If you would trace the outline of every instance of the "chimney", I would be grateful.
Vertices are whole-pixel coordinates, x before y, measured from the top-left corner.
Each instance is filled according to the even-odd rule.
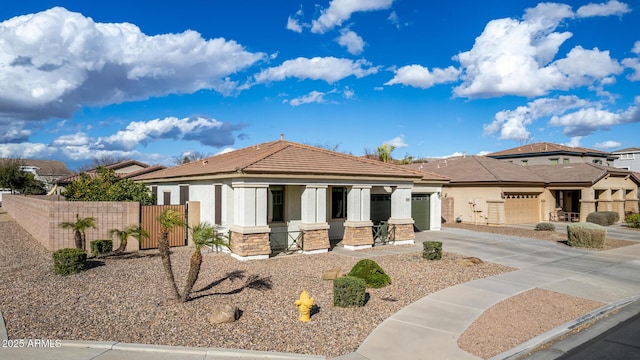
[[[282,133],[280,133],[280,140],[284,140],[284,134]]]

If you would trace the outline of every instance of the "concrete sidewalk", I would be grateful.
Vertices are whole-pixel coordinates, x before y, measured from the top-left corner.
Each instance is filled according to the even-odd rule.
[[[495,359],[515,358],[571,330],[572,326],[590,319],[594,319],[628,303],[640,294],[640,244],[607,251],[590,251],[569,248],[545,241],[447,228],[437,232],[417,233],[415,247],[386,247],[379,255],[421,250],[423,241],[442,241],[444,251],[477,257],[483,260],[511,266],[520,270],[454,286],[430,295],[406,307],[381,323],[365,340],[356,352],[337,358],[341,360],[410,359],[478,359],[457,347],[457,340],[467,327],[485,311],[502,300],[536,287],[603,302],[609,305],[587,316],[555,329],[503,354],[498,355]],[[0,348],[0,358],[21,359],[41,358],[54,359],[96,359],[100,360],[126,358],[147,359],[214,359],[227,358],[250,359],[321,359],[325,357],[293,354],[220,349],[206,349],[95,342],[63,342],[62,347],[57,349],[27,348],[14,349]],[[333,251],[358,258],[371,257],[371,253],[354,252],[337,248]],[[639,240],[640,231],[629,235]]]

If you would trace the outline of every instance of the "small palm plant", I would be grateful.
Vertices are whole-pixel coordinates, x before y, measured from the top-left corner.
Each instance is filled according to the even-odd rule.
[[[92,217],[80,218],[79,214],[76,214],[76,222],[62,222],[59,226],[64,229],[70,229],[74,231],[75,247],[79,249],[86,249],[86,229],[91,228],[96,228],[95,219]]]
[[[181,298],[182,302],[188,301],[189,296],[198,277],[203,259],[201,252],[202,246],[223,246],[229,248],[227,237],[217,230],[219,228],[212,226],[209,222],[204,221],[190,228],[192,235],[192,239],[195,246],[195,250],[190,261],[190,266],[185,286]]]
[[[158,241],[158,248],[166,276],[170,286],[173,298],[177,300],[181,298],[176,283],[172,268],[169,245],[169,235],[171,231],[177,227],[181,227],[185,226],[185,221],[182,215],[175,210],[171,209],[166,209],[156,218],[161,227],[160,234]]]
[[[143,238],[148,238],[149,236],[148,232],[141,227],[140,224],[134,224],[128,226],[125,230],[113,229],[110,230],[110,236],[116,236],[120,241],[119,247],[115,251],[115,253],[120,253],[125,252],[128,241],[128,237],[132,236],[137,239],[140,244]]]

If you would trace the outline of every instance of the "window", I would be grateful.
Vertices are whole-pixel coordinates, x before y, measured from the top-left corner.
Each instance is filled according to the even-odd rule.
[[[277,187],[270,187],[269,189],[271,193],[271,197],[272,215],[271,221],[277,222],[280,221],[284,221],[284,187],[279,186]]]
[[[602,164],[602,160],[595,159],[591,161],[593,162],[591,163],[596,164],[600,164],[600,165]]]
[[[331,208],[331,218],[335,219],[342,218],[346,218],[347,204],[347,189],[344,187],[332,187]]]
[[[171,192],[169,191],[164,191],[163,194],[163,205],[171,205]]]
[[[189,186],[187,185],[180,185],[179,187],[180,193],[179,191],[180,196],[179,203],[181,205],[186,205],[186,204],[189,200]]]
[[[570,159],[568,158],[563,158],[563,164],[568,164],[570,163]]]
[[[633,160],[635,154],[633,153],[623,153],[622,155],[621,153],[619,159],[622,160]]]
[[[559,163],[559,159],[557,158],[553,158],[549,159],[550,164],[553,165],[557,165]]]
[[[522,167],[523,166],[527,166],[528,164],[528,160],[521,160]]]

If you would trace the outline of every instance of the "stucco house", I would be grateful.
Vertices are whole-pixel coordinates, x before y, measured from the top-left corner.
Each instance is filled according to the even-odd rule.
[[[282,140],[264,143],[132,178],[147,184],[157,196],[158,205],[184,204],[190,201],[200,201],[200,220],[220,225],[230,230],[232,256],[242,259],[266,258],[276,249],[289,246],[302,233],[302,251],[308,254],[328,251],[332,243],[341,239],[346,249],[358,249],[373,246],[372,228],[376,222],[385,221],[395,229],[395,243],[412,243],[414,239],[414,226],[420,230],[440,230],[440,196],[442,184],[448,181],[447,177],[419,172],[411,169],[288,141]]]
[[[638,212],[638,186],[640,179],[636,174],[625,170],[588,163],[582,163],[559,165],[541,165],[523,166],[482,156],[466,156],[450,158],[422,164],[410,164],[412,168],[421,171],[427,171],[449,177],[451,182],[443,185],[442,194],[442,214],[444,221],[456,221],[468,223],[498,225],[524,223],[534,223],[542,221],[584,221],[589,213],[596,211],[617,211],[623,220],[626,211]]]
[[[56,179],[72,174],[72,173],[63,162],[54,160],[45,160],[23,159],[19,159],[22,165],[20,170],[34,174],[34,179],[40,181],[44,184],[46,190],[51,190],[53,187]],[[5,161],[10,159],[0,158],[0,162]]]
[[[109,164],[104,166],[106,168],[114,171],[115,174],[122,178],[130,178],[166,168],[164,165],[151,165],[132,159]],[[69,174],[68,176],[62,177],[56,180],[56,184],[62,187],[80,178],[80,174],[76,173],[74,174]],[[86,170],[85,173],[92,177],[97,176],[97,168]]]
[[[637,173],[640,172],[640,147],[631,147],[618,150],[612,152],[612,154],[617,156],[613,163],[615,167],[624,169],[632,171]]]
[[[557,144],[545,142],[538,142],[496,152],[485,155],[491,158],[508,161],[524,166],[531,165],[563,165],[577,163],[590,163],[608,166],[613,166],[615,160],[617,156],[610,153],[597,150],[579,147],[573,147]]]

